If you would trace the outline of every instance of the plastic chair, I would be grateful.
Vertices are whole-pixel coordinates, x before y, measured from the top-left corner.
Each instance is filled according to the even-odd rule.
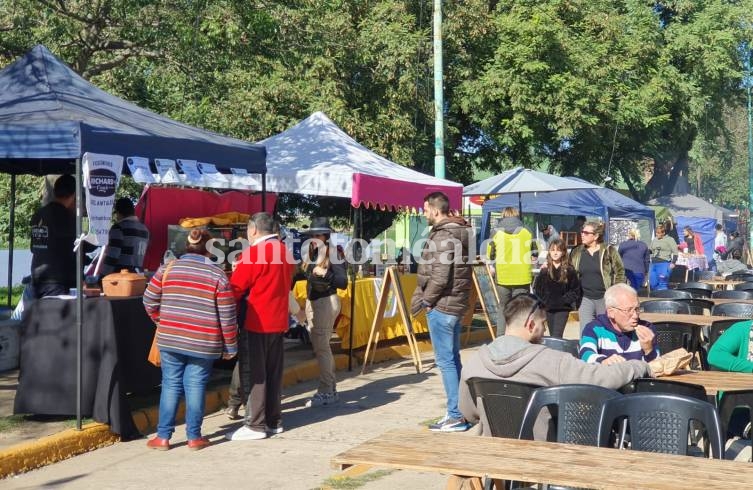
[[[492,437],[502,437],[515,438],[519,436],[523,418],[530,396],[540,386],[503,380],[475,377],[467,380],[471,394],[476,401],[478,409],[484,416],[484,423],[488,424]]]
[[[635,393],[606,401],[600,418],[599,439],[599,446],[605,447],[609,445],[610,438],[615,421],[626,418],[630,433],[632,450],[683,455],[688,455],[688,438],[691,420],[698,421],[703,425],[708,436],[712,457],[719,459],[723,458],[723,442],[719,417],[714,406],[710,403],[684,396],[660,393]],[[618,441],[620,448],[623,441]]]
[[[715,305],[715,303],[709,299],[703,298],[693,298],[689,299],[683,298],[678,298],[677,301],[688,304],[690,310],[690,314],[698,315],[702,315],[707,314],[707,309],[710,315],[711,310]]]
[[[713,316],[727,316],[748,319],[753,316],[753,304],[745,303],[724,303],[713,306],[712,313]]]
[[[552,337],[542,337],[541,342],[542,344],[551,349],[569,353],[575,357],[579,357],[579,341],[575,339],[563,339]]]
[[[655,290],[650,292],[650,297],[655,298],[678,299],[684,298],[689,299],[693,297],[690,292],[676,289],[666,289],[664,290]]]
[[[734,286],[734,290],[740,291],[744,291],[753,290],[753,282],[743,282],[745,283],[741,283]]]
[[[747,409],[748,413],[748,422],[753,424],[753,390],[736,390],[734,391],[727,391],[723,393],[719,402],[719,416],[721,421],[722,433],[725,437],[725,441],[728,434],[729,424],[733,413],[736,408],[740,408]],[[752,446],[753,449],[753,441]]]
[[[703,283],[699,282],[686,282],[678,285],[676,289],[687,291],[691,293],[694,298],[710,298],[713,291],[714,287],[708,284]]]
[[[652,300],[641,303],[641,311],[649,313],[683,314],[690,314],[690,306],[677,300]]]
[[[736,272],[726,276],[726,280],[753,282],[753,273],[747,272]]]
[[[709,331],[709,337],[708,339],[709,349],[724,332],[732,325],[740,321],[741,320],[735,319],[731,319],[729,320],[719,320],[712,322]]]
[[[604,402],[611,399],[624,396],[617,391],[594,385],[578,384],[571,384],[540,388],[534,391],[530,399],[523,419],[519,438],[533,440],[533,430],[534,424],[541,410],[548,407],[556,420],[557,433],[556,442],[574,444],[596,446],[598,442],[598,436],[600,416]]]
[[[681,322],[658,322],[653,324],[656,332],[657,345],[661,354],[665,354],[679,348],[683,348],[695,356],[700,348],[700,327],[694,324]]]
[[[705,388],[701,385],[686,383],[660,378],[640,378],[632,381],[633,389],[633,393],[661,393],[679,395],[684,396],[713,404],[714,396],[709,397],[706,393]]]
[[[693,270],[693,280],[695,281],[710,280],[714,280],[717,274],[713,271],[707,271]]]
[[[749,290],[723,290],[719,291],[714,291],[712,294],[712,299],[718,298],[721,299],[730,299],[745,300],[749,300],[753,299],[753,291]]]

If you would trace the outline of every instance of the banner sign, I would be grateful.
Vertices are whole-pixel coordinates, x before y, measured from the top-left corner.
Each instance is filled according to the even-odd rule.
[[[227,187],[229,182],[226,176],[219,172],[214,164],[199,162],[198,166],[202,174],[203,174],[206,185],[214,187]]]
[[[185,176],[187,184],[196,186],[200,186],[202,182],[202,176],[197,166],[197,162],[194,160],[178,159],[177,161],[180,168]]]
[[[166,183],[179,184],[181,183],[174,161],[170,159],[155,159],[155,164],[158,172],[160,176],[160,182],[164,184]]]
[[[112,211],[115,199],[115,194],[118,186],[123,164],[123,157],[118,155],[110,155],[90,153],[83,154],[83,182],[85,190],[86,206],[89,222],[89,235],[96,239],[96,245],[103,246],[107,244],[112,217]]]
[[[156,182],[149,166],[149,160],[145,157],[133,157],[128,157],[126,161],[131,175],[135,182],[148,184]]]

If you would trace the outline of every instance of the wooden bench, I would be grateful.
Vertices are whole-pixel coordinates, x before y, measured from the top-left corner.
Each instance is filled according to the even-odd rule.
[[[360,464],[424,472],[435,472],[450,475],[555,484],[575,487],[628,489],[641,488],[664,489],[715,489],[750,488],[753,481],[753,465],[743,462],[710,459],[546,442],[484,437],[465,434],[434,433],[427,430],[400,429],[390,431],[339,454],[332,459],[333,466],[339,469]]]

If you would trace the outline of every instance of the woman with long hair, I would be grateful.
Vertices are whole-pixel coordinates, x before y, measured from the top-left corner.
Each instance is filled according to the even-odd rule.
[[[326,406],[336,403],[339,399],[336,389],[335,363],[330,344],[334,324],[341,306],[336,290],[347,288],[347,279],[344,261],[337,248],[331,247],[330,238],[332,231],[327,218],[314,218],[309,229],[305,232],[310,238],[309,247],[303,258],[302,268],[307,280],[307,298],[305,310],[312,346],[319,366],[320,374],[318,390],[307,403],[306,407]]]
[[[570,311],[576,310],[580,304],[582,293],[581,285],[576,272],[571,265],[568,257],[566,243],[561,239],[557,238],[552,240],[549,246],[547,256],[547,267],[542,269],[534,282],[533,288],[535,294],[545,303],[549,334],[553,337],[562,338]]]
[[[623,263],[615,247],[603,243],[604,227],[603,223],[597,222],[586,222],[581,231],[581,244],[572,249],[570,256],[571,262],[579,277],[583,291],[583,296],[579,310],[581,333],[589,322],[595,319],[597,315],[602,315],[606,313],[606,306],[604,300],[604,295],[607,289],[616,283],[625,283],[625,276]]]
[[[160,353],[162,380],[157,435],[146,443],[150,449],[166,450],[170,448],[170,439],[175,429],[175,419],[181,397],[185,397],[187,446],[189,450],[198,450],[210,445],[209,440],[201,435],[205,401],[205,390],[215,358],[231,359],[237,352],[237,325],[235,301],[227,276],[223,270],[210,262],[206,243],[212,238],[206,230],[192,229],[187,238],[186,253],[178,259],[160,267],[150,281],[144,295],[143,302],[147,313],[157,325],[157,343]]]
[[[684,240],[683,246],[686,252],[688,253],[701,255],[704,254],[704,249],[703,245],[702,238],[699,234],[695,233],[690,226],[685,226],[683,230]]]

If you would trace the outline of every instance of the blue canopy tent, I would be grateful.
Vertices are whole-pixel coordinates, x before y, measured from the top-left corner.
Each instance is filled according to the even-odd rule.
[[[613,190],[605,188],[587,189],[524,194],[520,198],[522,211],[536,214],[600,216],[605,223],[611,218],[618,218],[642,220],[648,220],[652,229],[655,216],[654,210],[635,201]],[[517,207],[519,198],[514,195],[504,195],[483,203],[482,209],[482,235],[479,241],[486,239],[490,232],[490,216],[492,212],[498,212],[507,207]],[[580,179],[569,177],[576,180]]]
[[[153,158],[190,159],[215,164],[220,172],[231,173],[232,168],[243,169],[250,173],[262,175],[262,204],[266,200],[266,147],[224,136],[187,125],[141,108],[99,89],[82,78],[40,44],[25,55],[0,71],[0,172],[11,174],[10,253],[8,280],[12,281],[13,236],[15,189],[15,175],[22,174],[40,175],[70,173],[75,174],[77,181],[77,235],[81,236],[83,212],[81,158],[86,152]],[[79,397],[80,402],[82,298],[78,294],[77,306]],[[81,285],[83,265],[80,252],[77,265]],[[82,414],[77,410],[78,428]],[[125,165],[122,172],[127,173],[129,169]]]

